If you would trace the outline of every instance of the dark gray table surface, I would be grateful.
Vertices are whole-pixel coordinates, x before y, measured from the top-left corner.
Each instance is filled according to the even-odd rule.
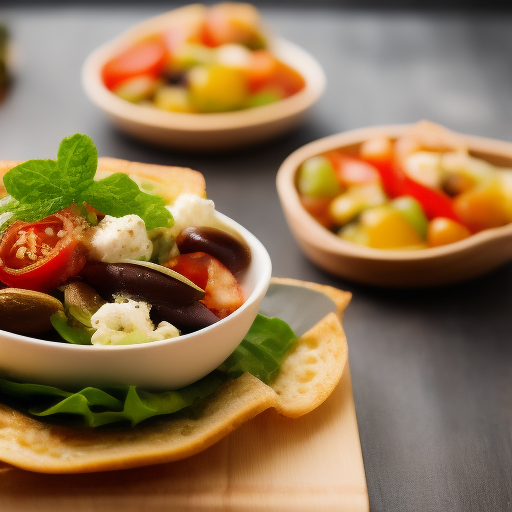
[[[135,22],[161,12],[164,7],[147,5],[139,8],[0,8],[0,18],[8,22],[16,44],[16,83],[0,109],[0,159],[54,158],[61,138],[76,131],[91,135],[101,155],[154,163],[190,166],[205,174],[208,192],[218,209],[250,229],[269,248],[275,275],[324,283],[352,291],[354,296],[345,318],[356,408],[372,511],[512,511],[512,264],[467,284],[427,291],[393,291],[365,287],[328,276],[305,259],[288,230],[275,191],[275,175],[280,164],[290,152],[313,139],[356,127],[430,119],[462,132],[512,140],[512,16],[503,14],[389,13],[329,9],[263,8],[263,13],[271,28],[315,54],[327,73],[328,88],[307,124],[292,134],[264,146],[232,154],[212,156],[157,150],[119,134],[87,99],[80,85],[80,68],[88,52]]]

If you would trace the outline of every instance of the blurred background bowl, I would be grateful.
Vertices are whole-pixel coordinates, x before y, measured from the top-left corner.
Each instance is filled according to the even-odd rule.
[[[292,43],[279,38],[270,38],[270,49],[280,60],[300,73],[305,81],[305,87],[294,95],[269,105],[236,111],[220,113],[197,114],[168,112],[153,107],[134,104],[118,97],[105,86],[100,73],[107,62],[139,39],[165,29],[171,23],[176,23],[176,18],[185,17],[200,5],[195,4],[171,11],[143,22],[103,45],[87,57],[82,69],[82,84],[89,99],[109,116],[111,120],[118,128],[134,137],[158,146],[188,150],[222,151],[234,149],[269,140],[290,130],[302,123],[311,108],[321,96],[325,88],[325,75],[320,65],[309,53]]]
[[[332,150],[341,149],[353,154],[362,142],[371,138],[384,137],[395,139],[403,135],[412,125],[392,125],[358,129],[345,132],[317,140],[296,150],[282,163],[277,176],[277,191],[288,224],[296,240],[306,256],[321,268],[334,275],[365,284],[389,287],[406,288],[439,286],[463,281],[485,274],[512,259],[512,224],[485,230],[460,241],[443,246],[413,251],[385,250],[358,245],[342,239],[318,223],[302,206],[296,184],[297,169],[307,158]],[[467,144],[471,155],[484,159],[495,165],[512,167],[512,143],[459,134]]]

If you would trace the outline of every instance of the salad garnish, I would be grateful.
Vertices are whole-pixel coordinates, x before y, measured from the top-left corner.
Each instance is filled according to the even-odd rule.
[[[39,221],[72,205],[86,203],[103,214],[118,217],[134,213],[143,219],[148,230],[160,227],[171,227],[173,223],[172,215],[165,207],[164,198],[142,192],[134,181],[125,174],[117,173],[98,181],[94,181],[98,160],[97,151],[90,137],[78,133],[64,139],[61,143],[58,151],[57,160],[30,160],[20,164],[6,173],[3,180],[8,195],[0,204],[0,214],[8,212],[12,213],[16,219],[26,222]]]

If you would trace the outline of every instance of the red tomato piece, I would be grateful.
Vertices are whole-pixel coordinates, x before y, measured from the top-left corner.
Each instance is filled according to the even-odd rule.
[[[40,291],[49,291],[57,287],[69,278],[77,274],[86,264],[86,252],[81,240],[81,235],[83,228],[83,219],[78,216],[74,216],[69,208],[37,222],[31,223],[17,221],[5,232],[0,241],[0,281],[9,286]]]
[[[251,58],[247,70],[247,74],[248,86],[251,93],[257,92],[265,86],[277,71],[278,63],[277,59],[267,50],[257,50],[252,52],[251,53]]]
[[[301,202],[303,206],[309,214],[313,216],[319,223],[328,229],[334,226],[335,223],[330,213],[329,207],[333,198],[314,198],[307,196],[301,196]]]
[[[371,164],[360,159],[345,155],[344,155],[338,151],[331,151],[324,154],[330,161],[335,171],[337,177],[341,185],[348,186],[378,182],[380,178],[378,170]]]
[[[231,272],[221,263],[208,254],[201,252],[196,253],[182,254],[172,259],[164,265],[185,276],[205,291],[205,296],[202,302],[219,318],[224,318],[240,307],[244,301],[243,293],[240,286]]]
[[[113,90],[125,80],[136,77],[146,75],[153,78],[157,78],[161,74],[168,59],[168,53],[164,41],[160,38],[156,38],[149,40],[140,42],[131,47],[109,61],[104,67],[102,73],[103,80],[107,88]]]
[[[272,74],[257,90],[273,91],[285,98],[297,93],[305,87],[305,81],[301,74],[292,68],[279,61],[277,61],[275,69]]]

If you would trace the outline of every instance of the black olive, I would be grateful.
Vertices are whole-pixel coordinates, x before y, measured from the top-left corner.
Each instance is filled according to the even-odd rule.
[[[196,302],[191,305],[184,307],[178,307],[167,304],[155,303],[152,305],[151,314],[152,318],[156,320],[155,323],[163,320],[169,322],[180,330],[182,334],[191,333],[216,323],[219,319],[201,302]]]
[[[197,252],[203,252],[217,259],[236,276],[246,269],[251,260],[251,251],[247,244],[241,242],[233,236],[219,229],[210,227],[191,227],[182,231],[176,240],[177,245],[180,252],[185,254]]]
[[[188,306],[204,297],[204,292],[190,286],[172,277],[152,269],[129,263],[89,263],[81,272],[80,275],[86,283],[93,287],[105,300],[111,300],[116,296],[124,296],[151,304],[159,303],[170,304],[181,307]]]

